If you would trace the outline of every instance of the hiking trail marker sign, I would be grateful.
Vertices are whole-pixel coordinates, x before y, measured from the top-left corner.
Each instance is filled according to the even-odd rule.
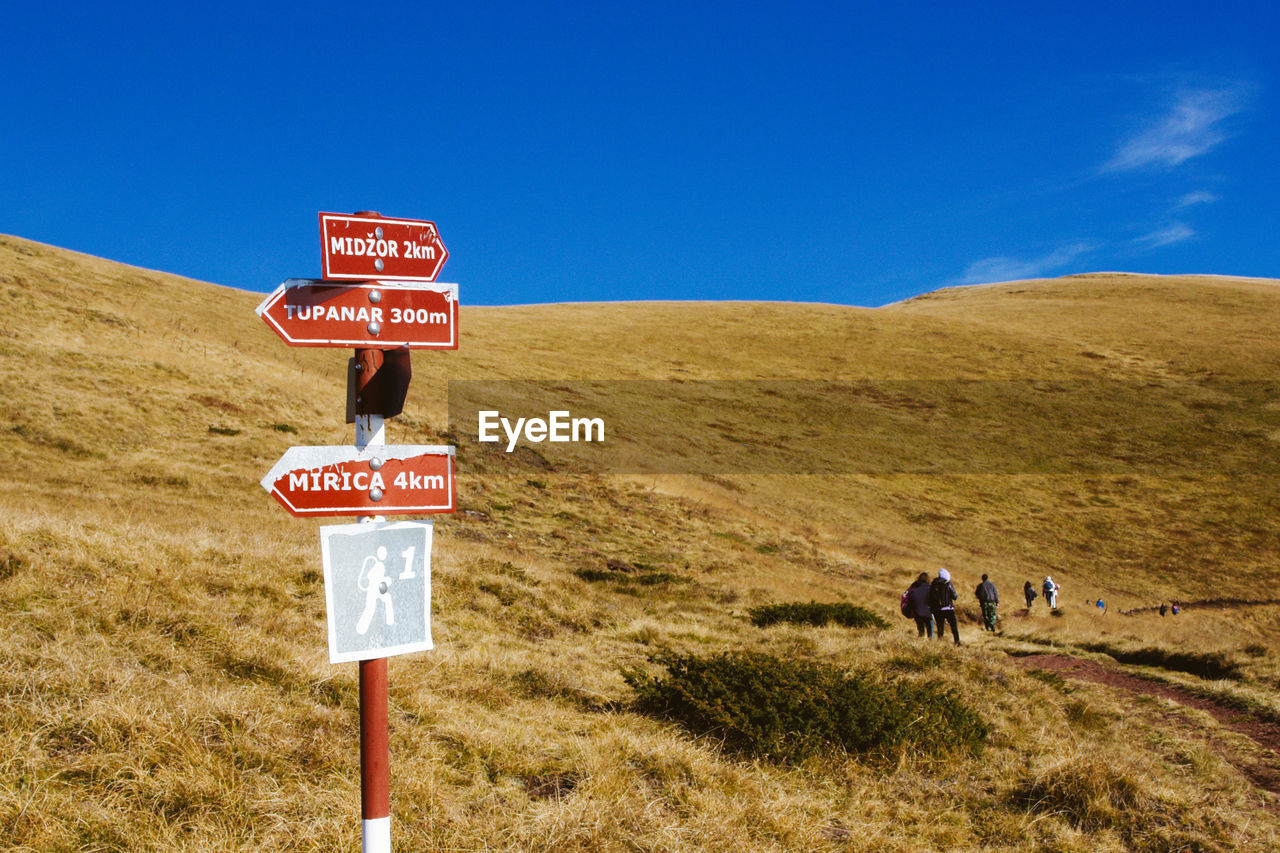
[[[399,414],[411,373],[408,358],[411,348],[456,349],[458,345],[457,284],[433,284],[448,255],[433,221],[388,218],[369,211],[350,214],[319,213],[323,279],[288,279],[257,307],[257,314],[290,346],[354,347],[347,371],[355,435],[355,446],[299,446],[288,449],[260,484],[294,516],[364,516],[357,523],[320,528],[331,662],[359,661],[362,852],[391,853],[387,656],[433,648],[430,630],[430,577],[431,521],[385,523],[382,515],[452,513],[457,505],[453,446],[385,445],[384,419]]]
[[[320,527],[330,655],[332,663],[380,658],[433,648],[430,625],[430,554],[433,530],[431,521],[403,521]]]
[[[448,255],[433,221],[327,213],[321,212],[319,217],[322,252],[322,279],[434,281]]]
[[[296,446],[289,449],[261,481],[261,485],[292,514],[300,517],[313,516],[413,514],[451,513],[455,511],[456,494],[454,464],[455,449],[449,446],[395,445],[368,445],[362,449],[355,446]]]
[[[353,283],[308,279],[289,279],[282,283],[257,307],[256,312],[286,343],[295,346],[374,348],[456,349],[458,345],[458,286],[454,284],[379,280]]]

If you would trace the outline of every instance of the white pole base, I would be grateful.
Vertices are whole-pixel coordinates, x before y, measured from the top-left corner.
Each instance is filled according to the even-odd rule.
[[[362,820],[362,853],[391,853],[391,833],[390,829],[391,821],[390,816],[381,818]]]

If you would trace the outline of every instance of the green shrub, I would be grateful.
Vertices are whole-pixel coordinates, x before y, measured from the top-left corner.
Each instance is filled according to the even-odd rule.
[[[689,583],[690,579],[670,572],[654,571],[630,575],[617,571],[610,571],[588,568],[580,568],[573,571],[576,576],[587,582],[609,582],[625,587],[630,585],[647,586],[653,586],[663,584],[676,584]]]
[[[623,675],[636,694],[637,711],[676,722],[695,735],[719,739],[726,751],[745,757],[792,763],[834,748],[870,756],[885,756],[914,748],[939,757],[980,753],[990,728],[951,691],[928,684],[884,682],[824,663],[779,659],[765,654],[746,652],[712,656],[670,655],[655,659],[668,670],[664,677],[631,670]]]
[[[822,626],[833,623],[846,627],[857,628],[872,627],[881,629],[890,627],[889,623],[878,615],[864,608],[846,603],[793,602],[759,606],[751,609],[749,615],[753,624],[758,627],[764,627],[784,622],[795,624]]]

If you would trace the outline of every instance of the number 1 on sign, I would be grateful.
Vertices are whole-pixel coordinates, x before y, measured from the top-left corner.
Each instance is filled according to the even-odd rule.
[[[398,577],[400,579],[412,579],[416,577],[413,567],[413,556],[417,546],[412,546],[402,552],[405,562],[405,567]]]

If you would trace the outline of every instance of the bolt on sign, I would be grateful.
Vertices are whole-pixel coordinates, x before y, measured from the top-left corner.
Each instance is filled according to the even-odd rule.
[[[458,347],[458,288],[456,284],[371,280],[356,284],[307,279],[289,279],[282,283],[257,307],[256,312],[284,341],[295,346],[382,348],[454,349]]]
[[[454,464],[455,450],[452,446],[370,445],[362,449],[352,446],[294,446],[287,451],[261,481],[261,486],[292,514],[299,517],[318,516],[451,513],[455,511],[456,489]]]
[[[380,279],[414,281],[434,281],[448,256],[434,222],[419,220],[325,213],[319,214],[322,249],[322,279],[365,280]]]
[[[433,530],[431,521],[416,521],[329,526],[320,527],[330,659],[334,663],[380,658],[433,648],[430,621],[430,554]]]

